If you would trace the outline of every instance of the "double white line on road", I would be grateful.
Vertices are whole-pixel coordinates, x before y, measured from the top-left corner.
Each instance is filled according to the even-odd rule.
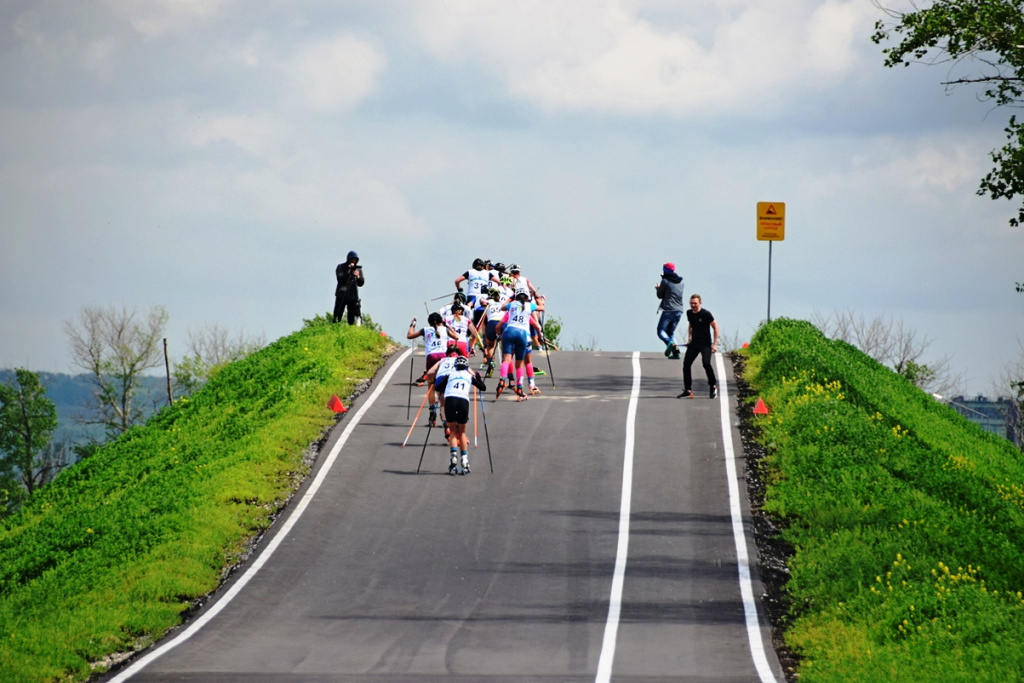
[[[740,587],[751,654],[762,683],[776,682],[766,655],[761,635],[751,581],[751,576],[740,503],[725,370],[721,354],[716,354],[721,420],[733,532],[736,548]],[[628,552],[633,464],[635,439],[635,421],[641,381],[640,352],[632,352],[633,379],[627,414],[618,543],[608,614],[596,679],[597,683],[607,683],[611,681],[618,626],[621,613],[623,588]]]

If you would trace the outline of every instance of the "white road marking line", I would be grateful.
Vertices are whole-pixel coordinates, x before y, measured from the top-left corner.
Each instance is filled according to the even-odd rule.
[[[733,532],[737,555],[738,573],[749,643],[754,663],[762,683],[776,682],[767,658],[759,625],[756,604],[754,600],[747,547],[743,525],[738,486],[736,461],[731,428],[731,413],[728,397],[726,375],[722,353],[716,353],[716,360],[721,418],[724,451],[727,474]]]
[[[621,610],[622,595],[628,550],[635,436],[635,421],[641,381],[640,352],[632,352],[633,381],[627,413],[622,488],[620,510],[617,554],[613,577],[608,614],[596,679],[598,683],[610,683],[616,644],[617,632]]]
[[[120,683],[129,679],[164,654],[187,641],[229,604],[269,559],[298,521],[325,479],[338,455],[354,429],[365,413],[373,404],[388,384],[394,373],[413,350],[411,347],[405,351],[391,366],[370,396],[350,419],[343,433],[335,444],[309,487],[279,531],[249,568],[213,606],[178,636],[141,658],[122,673],[111,679],[111,683]]]

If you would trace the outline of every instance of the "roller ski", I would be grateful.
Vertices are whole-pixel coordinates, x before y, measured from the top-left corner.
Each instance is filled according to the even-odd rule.
[[[436,427],[437,419],[437,407],[432,403],[429,410],[428,423],[431,428]]]
[[[460,474],[460,472],[458,456],[453,454],[451,457],[451,461],[449,465],[448,472],[449,475],[453,475]]]
[[[501,394],[506,387],[506,383],[504,378],[500,379],[496,388],[496,393],[495,402],[499,399]]]
[[[515,391],[517,398],[517,402],[528,400],[528,398],[524,392],[521,385],[516,385]]]
[[[464,455],[462,458],[462,465],[461,469],[459,473],[460,475],[464,475],[470,473],[470,467],[468,457]]]
[[[536,385],[532,380],[529,384],[530,395],[540,395],[541,393],[540,389]]]

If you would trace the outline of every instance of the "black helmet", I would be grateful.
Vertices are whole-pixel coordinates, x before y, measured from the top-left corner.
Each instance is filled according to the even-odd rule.
[[[494,264],[493,265],[493,269],[500,273],[504,273],[506,269],[505,265],[503,263],[499,262]]]
[[[484,264],[483,259],[479,258],[475,258],[471,267],[475,270],[479,270],[483,268]]]
[[[443,318],[440,313],[436,312],[431,312],[428,317],[428,323],[431,327],[435,327],[443,323]]]
[[[454,362],[454,368],[457,370],[469,370],[469,361],[467,357],[459,355]]]

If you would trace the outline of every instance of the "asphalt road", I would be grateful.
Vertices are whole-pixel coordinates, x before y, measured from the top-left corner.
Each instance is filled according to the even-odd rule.
[[[724,431],[721,399],[709,400],[699,361],[694,368],[696,399],[675,399],[682,386],[680,363],[652,354],[559,352],[551,355],[557,389],[548,377],[537,378],[543,394],[519,404],[506,393],[496,402],[491,379],[484,406],[493,470],[491,474],[482,416],[476,417],[477,448],[470,448],[471,475],[447,475],[448,449],[438,428],[431,432],[420,475],[415,472],[428,429],[416,427],[406,447],[409,359],[396,356],[387,367],[402,363],[385,383],[383,369],[374,382],[382,392],[366,392],[335,429],[307,486],[316,492],[294,502],[264,540],[260,551],[185,629],[109,680],[154,683],[177,681],[281,683],[355,681],[731,681],[784,680],[765,619],[743,603],[738,546],[755,558],[743,481],[734,508],[748,539],[736,545],[725,448],[730,437],[740,452],[729,363]],[[642,377],[629,417],[635,365]],[[412,411],[414,415],[425,390],[414,388]],[[614,595],[616,566],[620,571],[621,601]],[[755,572],[751,595],[761,595]],[[624,504],[629,522],[619,529]]]

